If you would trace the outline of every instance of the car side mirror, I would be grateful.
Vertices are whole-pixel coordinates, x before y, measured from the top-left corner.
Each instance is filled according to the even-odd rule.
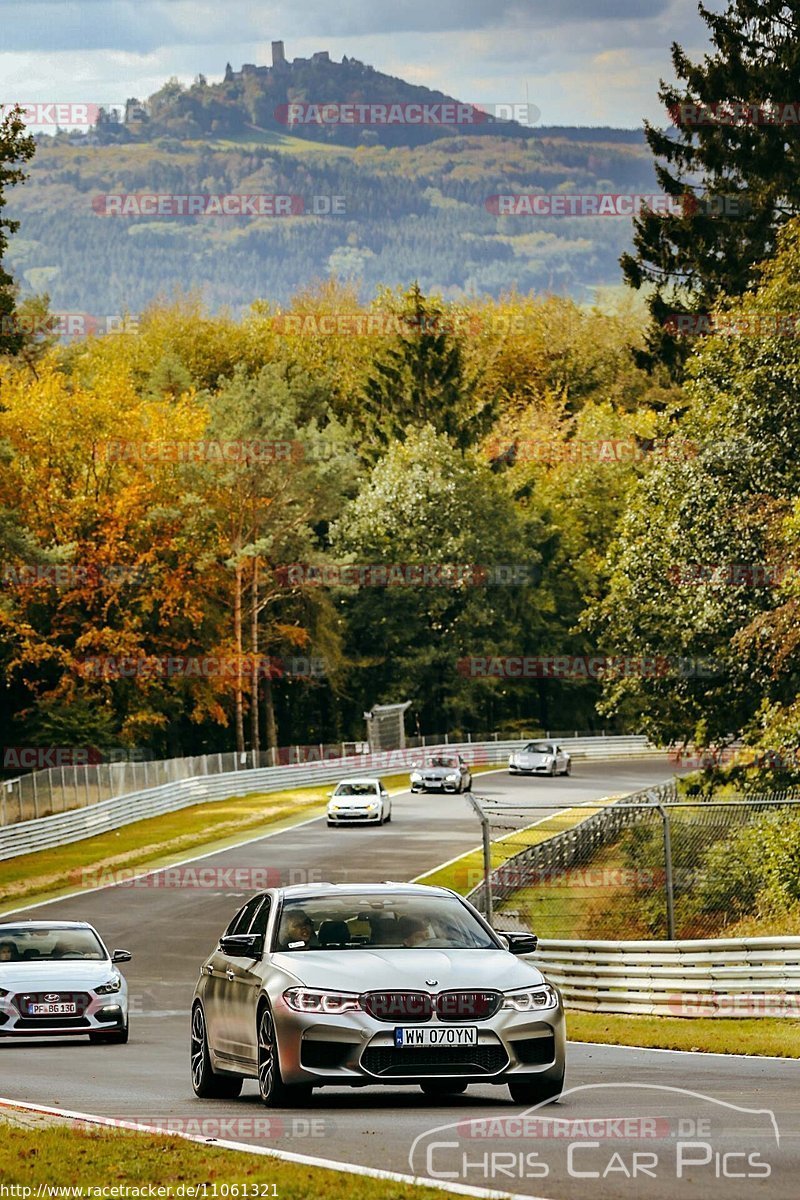
[[[221,937],[219,944],[219,948],[226,956],[256,959],[262,957],[264,946],[264,937],[260,934],[235,934]]]
[[[126,962],[130,961],[132,957],[131,952],[123,949],[114,949],[111,958],[112,963]]]
[[[516,932],[503,932],[498,935],[506,942],[508,951],[514,955],[522,955],[531,954],[536,951],[538,944],[538,937],[532,934]]]

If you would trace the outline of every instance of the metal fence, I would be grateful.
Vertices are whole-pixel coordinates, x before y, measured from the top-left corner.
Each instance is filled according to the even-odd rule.
[[[130,761],[54,767],[0,782],[0,826],[66,812],[187,779],[289,766],[318,768],[334,762],[338,768],[349,767],[351,759],[356,759],[359,769],[370,769],[372,756],[367,753],[354,754],[356,743],[321,744],[285,747],[271,752],[223,753],[165,760]],[[431,735],[418,739],[408,739],[407,750],[395,752],[401,765],[407,765],[435,747],[448,747],[475,761],[499,762],[520,745],[519,740],[504,740],[500,734],[473,736],[464,741],[455,741],[451,735]],[[579,756],[617,747],[621,753],[649,751],[645,737],[611,736],[602,735],[572,738],[571,745]]]
[[[498,927],[527,929],[546,939],[588,939],[705,938],[732,932],[765,912],[790,912],[795,903],[800,917],[800,882],[793,848],[800,844],[800,797],[783,792],[718,801],[680,801],[674,784],[666,784],[626,798],[557,812],[540,801],[514,806],[474,797],[472,801],[483,825],[483,862],[472,862],[467,894]]]
[[[90,837],[133,822],[196,804],[259,792],[273,792],[315,785],[366,772],[388,775],[405,773],[420,757],[419,750],[407,749],[279,767],[264,767],[218,774],[198,775],[89,804],[61,813],[21,821],[7,810],[12,819],[0,828],[0,860]],[[574,758],[612,758],[657,753],[643,737],[576,739],[570,746]],[[448,745],[449,751],[459,753],[474,766],[504,763],[511,749],[518,748],[519,742]]]

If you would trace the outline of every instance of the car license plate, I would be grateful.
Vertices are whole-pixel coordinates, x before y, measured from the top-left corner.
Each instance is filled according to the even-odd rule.
[[[73,1003],[65,1003],[33,1003],[29,1005],[29,1013],[34,1016],[53,1015],[73,1015],[77,1013],[77,1005]]]
[[[399,1027],[394,1030],[395,1047],[425,1047],[442,1046],[449,1047],[470,1046],[478,1044],[478,1026],[432,1026],[430,1027]]]

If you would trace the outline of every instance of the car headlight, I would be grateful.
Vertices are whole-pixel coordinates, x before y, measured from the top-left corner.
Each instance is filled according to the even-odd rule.
[[[10,993],[7,989],[0,988],[0,999],[3,999],[7,997]]]
[[[368,811],[372,811],[376,810],[378,806],[377,802],[371,802],[366,806]]]
[[[503,1008],[510,1009],[519,1012],[531,1012],[558,1006],[558,994],[552,986],[544,984],[537,987],[513,991],[504,994]]]
[[[420,772],[415,770],[410,773],[410,779],[412,782],[421,780],[422,776]]]
[[[122,984],[121,978],[119,974],[114,974],[109,980],[94,987],[93,991],[97,994],[106,994],[118,992],[121,988]]]
[[[331,803],[329,806],[330,811],[335,811],[333,812],[339,811],[339,810],[341,806],[340,805],[335,803]]]
[[[300,1012],[326,1014],[340,1014],[360,1009],[360,994],[317,990],[299,987],[285,991],[283,997],[289,1007]]]
[[[445,777],[447,782],[457,782],[458,778],[458,774],[449,774]]]

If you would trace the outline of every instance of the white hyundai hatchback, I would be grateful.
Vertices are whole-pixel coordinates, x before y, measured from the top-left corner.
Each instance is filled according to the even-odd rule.
[[[0,1037],[35,1036],[43,1037],[85,1035],[93,1042],[128,1042],[128,985],[115,964],[131,960],[130,952],[117,949],[110,953],[93,927],[85,922],[16,921],[0,924]]]

